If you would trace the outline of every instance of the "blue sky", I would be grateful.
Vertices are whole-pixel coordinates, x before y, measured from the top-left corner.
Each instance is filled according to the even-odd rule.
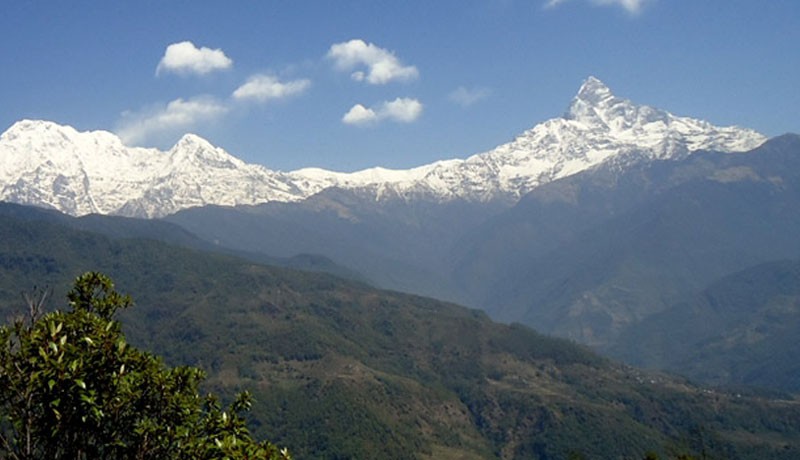
[[[86,130],[104,129],[116,132],[132,144],[168,148],[185,132],[197,133],[242,159],[284,171],[312,165],[347,172],[373,166],[405,168],[447,158],[463,157],[493,148],[540,122],[562,114],[587,75],[598,77],[624,98],[720,124],[747,126],[771,136],[800,130],[800,0],[571,0],[307,1],[142,1],[5,1],[0,19],[0,131],[23,118],[44,119]]]

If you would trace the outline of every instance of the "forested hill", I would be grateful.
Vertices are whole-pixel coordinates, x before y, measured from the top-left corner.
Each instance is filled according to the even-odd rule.
[[[89,269],[103,272],[115,279],[118,290],[132,295],[136,304],[121,317],[130,342],[166,357],[169,364],[193,364],[208,370],[210,388],[226,394],[249,388],[256,398],[251,420],[254,432],[290,449],[297,458],[642,458],[650,450],[664,457],[703,452],[716,458],[800,458],[800,404],[789,396],[771,399],[759,394],[731,393],[693,386],[682,379],[617,365],[567,341],[545,337],[527,328],[493,323],[483,313],[429,299],[384,291],[328,275],[260,265],[234,257],[181,248],[141,238],[113,238],[72,228],[54,220],[32,219],[24,214],[0,218],[0,313],[6,318],[21,308],[20,292],[36,285],[52,287],[51,307],[63,305],[64,294],[76,276]]]

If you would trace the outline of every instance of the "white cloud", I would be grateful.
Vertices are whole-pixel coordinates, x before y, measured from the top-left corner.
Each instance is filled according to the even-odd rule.
[[[418,78],[419,73],[416,67],[403,65],[392,52],[359,39],[354,39],[347,42],[338,43],[331,46],[327,56],[334,61],[336,67],[342,70],[351,70],[361,66],[367,67],[366,71],[356,69],[350,77],[357,81],[364,81],[375,85],[384,84],[394,81],[408,81]]]
[[[360,104],[356,104],[343,116],[342,121],[347,124],[361,125],[377,121],[378,117],[374,110],[367,108]]]
[[[285,82],[281,82],[278,78],[270,75],[256,75],[246,80],[248,81],[235,90],[232,95],[235,100],[254,100],[262,103],[267,101],[285,98],[303,93],[311,84],[310,80],[306,79],[302,79]]]
[[[411,123],[421,116],[423,109],[423,104],[416,99],[406,98],[398,98],[392,101],[386,101],[373,108],[368,108],[360,104],[355,105],[343,116],[342,121],[347,124],[358,125],[365,125],[374,123],[384,120],[388,120],[405,123]]]
[[[384,117],[395,121],[407,123],[413,122],[422,114],[423,106],[418,100],[407,98],[398,98],[393,101],[383,103],[378,113]]]
[[[181,75],[188,75],[192,74],[203,75],[216,70],[222,70],[230,68],[234,62],[227,57],[221,49],[211,49],[206,47],[198,48],[190,41],[185,41],[171,44],[166,48],[165,53],[158,65],[156,71],[156,75],[160,75],[161,71],[168,72],[172,72]]]
[[[463,107],[468,107],[486,98],[490,95],[491,91],[486,88],[468,88],[461,86],[449,94],[448,97],[451,101]]]
[[[617,5],[622,7],[629,12],[633,14],[639,13],[643,6],[649,0],[592,0],[594,4],[603,5]]]
[[[647,3],[651,0],[588,0],[593,4],[601,6],[620,6],[628,12],[632,14],[638,14],[646,3]],[[545,5],[545,8],[554,8],[570,0],[548,0]]]
[[[117,133],[127,145],[139,145],[161,135],[190,128],[201,122],[211,121],[220,117],[228,112],[229,108],[212,97],[198,97],[186,100],[180,98],[170,102],[165,106],[153,108],[136,113],[128,112],[123,114]]]
[[[568,0],[550,0],[545,4],[545,8],[553,8],[563,3]]]

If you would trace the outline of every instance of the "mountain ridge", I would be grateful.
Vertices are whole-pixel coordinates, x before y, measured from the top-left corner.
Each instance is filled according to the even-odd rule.
[[[187,208],[209,205],[252,205],[275,201],[295,203],[330,187],[361,190],[378,200],[394,197],[440,201],[452,200],[513,202],[539,185],[579,172],[616,157],[675,158],[703,148],[727,152],[750,150],[766,139],[756,131],[735,127],[716,127],[707,122],[683,117],[616,97],[602,81],[590,76],[583,84],[563,117],[547,120],[497,148],[462,159],[443,160],[405,170],[393,170],[377,167],[345,174],[311,167],[285,173],[245,162],[196,135],[187,133],[167,152],[152,148],[126,147],[115,134],[105,131],[79,132],[73,128],[46,121],[21,120],[0,135],[0,200],[56,209],[75,216],[94,213],[153,218],[165,216]]]

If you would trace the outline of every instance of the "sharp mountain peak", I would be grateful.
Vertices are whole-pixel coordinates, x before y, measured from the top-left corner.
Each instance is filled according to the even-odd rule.
[[[603,82],[599,79],[593,76],[590,76],[583,82],[575,98],[590,103],[596,103],[614,96],[610,88]]]

